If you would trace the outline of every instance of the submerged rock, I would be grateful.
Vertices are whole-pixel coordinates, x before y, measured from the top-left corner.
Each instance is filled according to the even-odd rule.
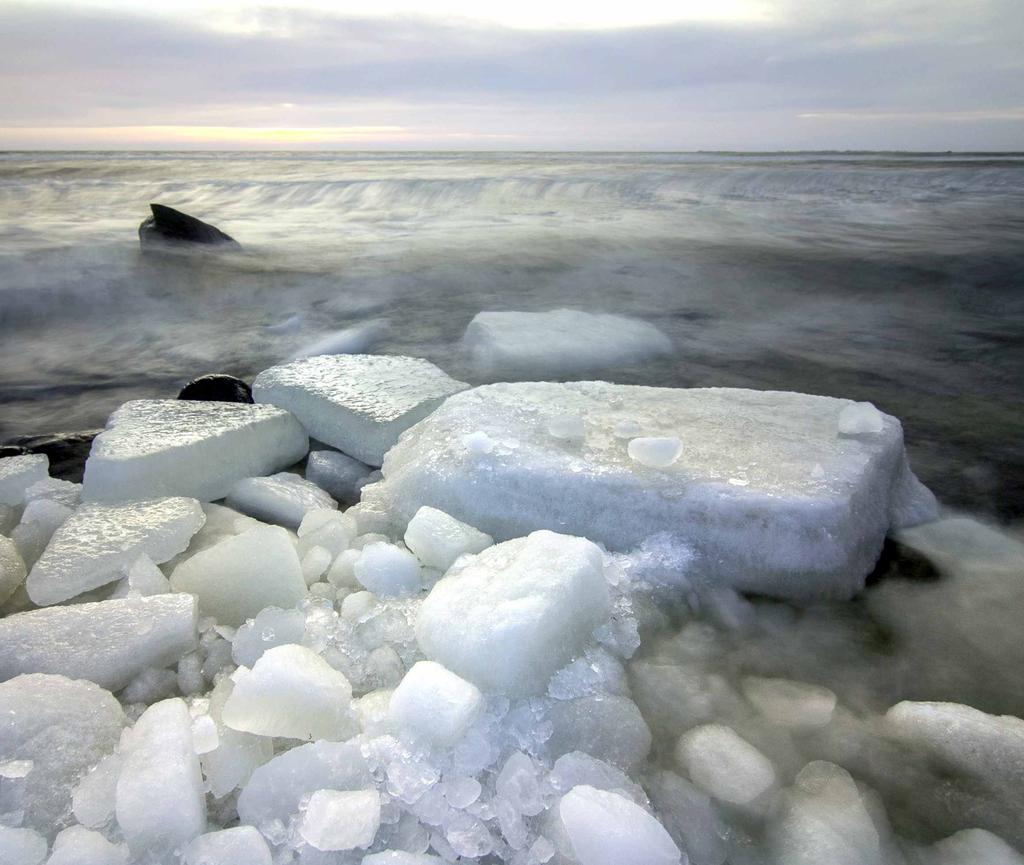
[[[177,396],[178,400],[194,400],[241,403],[249,404],[253,403],[252,392],[248,384],[239,378],[227,374],[213,373],[195,378],[182,387]]]
[[[152,215],[139,225],[139,238],[143,249],[155,247],[178,246],[193,244],[209,246],[218,246],[229,245],[233,247],[241,246],[233,238],[214,226],[168,206],[154,203],[150,204]]]

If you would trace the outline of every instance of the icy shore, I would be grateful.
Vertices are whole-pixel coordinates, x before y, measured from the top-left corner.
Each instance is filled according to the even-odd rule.
[[[900,422],[867,404],[807,395],[720,389],[671,390],[590,383],[465,386],[420,359],[355,356],[299,360],[260,374],[255,406],[146,399],[122,406],[92,448],[83,487],[47,478],[45,457],[0,458],[0,862],[21,865],[420,865],[444,862],[527,865],[968,865],[1024,862],[1024,704],[1016,612],[1024,598],[1024,544],[965,518],[944,518],[906,463]],[[927,558],[940,576],[930,583],[892,577],[864,589],[887,536],[905,552]]]

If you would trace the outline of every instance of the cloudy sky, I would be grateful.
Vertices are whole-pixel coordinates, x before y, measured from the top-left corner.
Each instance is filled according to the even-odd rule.
[[[481,0],[268,0],[266,4],[188,0],[33,0],[25,2],[0,1],[0,148],[158,148],[162,147],[536,149],[837,149],[1024,150],[1024,0],[606,0],[510,0],[498,4]]]

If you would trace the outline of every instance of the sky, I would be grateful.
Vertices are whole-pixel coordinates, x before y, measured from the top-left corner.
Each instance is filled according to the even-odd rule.
[[[0,0],[0,149],[182,149],[777,150],[783,149],[1024,150],[1024,0],[568,0],[419,0],[267,0],[266,4],[193,0]]]

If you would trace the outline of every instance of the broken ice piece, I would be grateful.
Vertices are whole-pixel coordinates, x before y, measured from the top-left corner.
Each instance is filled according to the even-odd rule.
[[[374,471],[370,466],[338,451],[319,450],[310,452],[307,462],[306,478],[343,504],[350,504],[358,502],[362,481]]]
[[[478,688],[437,663],[430,661],[418,661],[405,675],[391,697],[389,709],[389,721],[395,729],[411,732],[436,745],[450,746],[460,739],[478,715],[483,705],[483,698]]]
[[[634,460],[642,465],[653,468],[666,468],[674,464],[682,453],[682,443],[677,437],[639,437],[631,440],[627,447],[628,454]]]
[[[117,579],[120,569],[128,566],[144,553],[155,563],[164,562],[187,547],[189,540],[206,520],[197,500],[177,497],[136,502],[115,506],[95,504],[84,505],[74,512],[55,533],[43,554],[29,573],[27,587],[30,598],[39,606],[58,603]]]
[[[337,502],[328,494],[313,483],[292,472],[281,472],[270,476],[245,478],[235,483],[228,492],[224,503],[229,507],[265,522],[296,529],[309,512],[320,510],[337,510]]]
[[[0,458],[0,504],[16,506],[23,503],[26,490],[34,484],[48,478],[49,460],[44,454],[27,454]]]
[[[308,450],[308,438],[294,416],[273,406],[194,400],[138,400],[127,402],[111,415],[106,430],[96,437],[86,463],[82,497],[88,501],[125,501],[159,496],[186,495],[206,502],[224,497],[233,484],[242,478],[267,475],[301,460]]]
[[[494,543],[491,537],[435,508],[424,506],[419,509],[409,523],[404,536],[404,541],[409,548],[425,566],[446,571],[460,555],[480,552]]]
[[[314,546],[325,548],[333,558],[348,549],[358,532],[356,522],[351,516],[331,510],[313,510],[306,514],[298,528],[298,536],[300,540],[300,549],[308,550]]]
[[[401,433],[431,412],[446,397],[467,387],[427,361],[412,357],[359,355],[327,355],[313,357],[270,368],[259,374],[253,384],[254,397],[258,403],[270,403],[293,412],[310,435],[371,466],[380,466],[384,455]]]
[[[300,833],[305,841],[319,851],[340,851],[366,848],[372,844],[381,823],[381,808],[380,795],[376,790],[344,791],[321,789],[312,794],[300,827]]]
[[[688,773],[695,785],[714,797],[732,804],[743,805],[751,802],[771,788],[775,782],[775,772],[771,762],[759,751],[725,725],[709,724],[694,728],[683,734],[676,747],[675,753],[677,761]]]
[[[353,566],[354,576],[361,585],[379,597],[394,597],[414,593],[420,590],[421,584],[420,564],[411,553],[393,544],[382,542],[375,542],[365,546]]]
[[[98,832],[79,825],[69,827],[58,834],[46,865],[128,865],[129,851],[124,844],[114,844]]]
[[[183,852],[183,865],[272,865],[272,854],[266,842],[258,830],[251,826],[237,826],[232,828],[206,833],[192,840]]]

